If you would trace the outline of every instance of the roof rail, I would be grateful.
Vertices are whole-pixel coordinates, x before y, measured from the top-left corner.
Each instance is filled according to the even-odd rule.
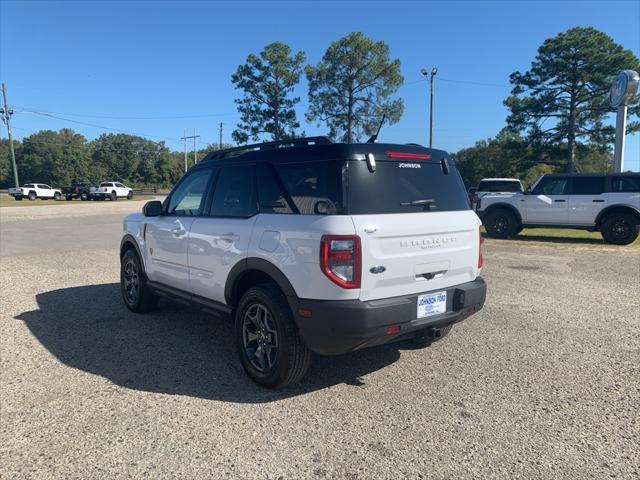
[[[273,149],[284,146],[303,146],[311,144],[320,145],[324,145],[333,143],[327,136],[316,136],[314,137],[305,137],[268,142],[246,145],[220,150],[211,152],[204,160],[220,159],[228,156],[242,154],[240,153],[256,150],[264,150]]]

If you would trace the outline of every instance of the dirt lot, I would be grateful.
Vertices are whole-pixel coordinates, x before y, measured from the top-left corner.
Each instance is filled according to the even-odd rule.
[[[634,248],[532,241],[487,241],[484,274],[490,289],[485,310],[455,327],[450,336],[430,348],[418,351],[400,343],[332,358],[316,358],[303,384],[276,393],[258,388],[245,377],[236,358],[229,325],[199,312],[169,305],[152,315],[138,316],[127,312],[119,298],[117,249],[123,214],[140,208],[140,203],[101,203],[94,206],[48,206],[2,209],[0,235],[0,478],[194,478],[254,478],[258,479],[343,478],[640,478],[640,252]]]

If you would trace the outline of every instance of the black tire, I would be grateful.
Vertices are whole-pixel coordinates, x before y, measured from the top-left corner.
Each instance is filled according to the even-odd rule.
[[[80,200],[85,201],[87,201],[89,198],[87,193],[86,192],[82,192],[80,195]]]
[[[128,195],[127,193],[127,198],[128,200],[132,200],[133,198],[133,192],[131,191],[129,191]]]
[[[109,197],[111,201],[116,201],[117,199],[117,195],[115,191],[112,191]]]
[[[28,195],[28,199],[31,201],[35,201],[37,198],[37,196],[35,192],[31,191]]]
[[[621,245],[627,245],[633,242],[637,239],[639,232],[639,221],[635,216],[625,213],[614,213],[604,219],[601,225],[601,234],[606,243]]]
[[[61,198],[61,194],[59,193],[54,193],[53,200],[55,201],[59,201]]]
[[[158,305],[158,297],[152,293],[146,284],[147,279],[137,254],[132,248],[126,251],[121,260],[120,281],[122,298],[127,308],[132,311],[138,313],[144,313],[152,310]]]
[[[449,334],[453,327],[453,325],[448,325],[440,329],[440,337],[436,339],[427,336],[426,332],[420,333],[420,332],[414,337],[410,341],[413,346],[419,348],[426,348],[434,343],[443,339]]]
[[[310,364],[311,354],[301,340],[285,297],[278,287],[272,284],[262,284],[251,288],[243,295],[235,313],[235,332],[238,355],[245,371],[254,382],[266,388],[277,388],[297,383],[303,378]]]
[[[521,227],[515,215],[507,209],[496,209],[488,213],[482,221],[488,235],[492,237],[505,239],[516,235]]]

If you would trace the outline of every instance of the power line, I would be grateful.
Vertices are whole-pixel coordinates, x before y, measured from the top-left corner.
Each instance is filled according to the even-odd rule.
[[[79,121],[71,119],[60,117],[56,115],[48,113],[43,112],[31,111],[24,110],[23,113],[30,113],[59,120],[81,125],[108,130],[120,133],[123,133],[136,136],[154,138],[167,141],[178,141],[178,138],[169,138],[146,134],[138,133],[121,129]]]
[[[195,114],[181,114],[157,116],[145,115],[126,116],[104,115],[86,114],[74,113],[51,111],[26,107],[21,107],[21,111],[15,113],[35,113],[44,114],[63,115],[75,117],[111,119],[124,120],[152,120],[175,119],[205,118],[238,115],[237,112],[229,113]]]

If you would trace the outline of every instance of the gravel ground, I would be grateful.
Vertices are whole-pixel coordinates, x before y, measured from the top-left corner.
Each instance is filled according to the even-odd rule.
[[[608,249],[487,241],[484,275],[490,288],[485,310],[455,327],[445,341],[418,351],[400,343],[331,358],[317,357],[303,384],[278,392],[261,390],[245,378],[234,351],[229,324],[198,312],[169,304],[155,314],[139,316],[127,312],[119,298],[117,246],[122,213],[112,212],[100,220],[104,244],[90,240],[98,219],[74,223],[63,206],[64,210],[24,224],[24,228],[43,226],[54,217],[80,231],[75,242],[50,241],[55,248],[41,248],[26,236],[4,235],[0,274],[0,478],[62,478],[66,479],[143,478],[369,479],[426,478],[640,478],[640,252],[623,248]],[[13,231],[24,218],[7,219],[2,211],[2,231]]]

